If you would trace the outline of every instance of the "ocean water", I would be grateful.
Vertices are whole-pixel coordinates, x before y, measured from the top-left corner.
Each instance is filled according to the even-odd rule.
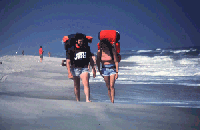
[[[191,48],[162,49],[158,48],[153,50],[127,50],[121,52],[122,58],[121,62],[119,64],[119,78],[116,80],[115,85],[116,92],[115,95],[115,102],[118,103],[142,104],[159,105],[173,106],[180,107],[187,107],[200,108],[200,61],[199,48],[195,47]],[[104,80],[98,73],[96,78],[90,78],[91,88],[91,94],[97,102],[110,102],[107,93],[107,89]],[[101,84],[98,86],[92,85],[95,83]]]

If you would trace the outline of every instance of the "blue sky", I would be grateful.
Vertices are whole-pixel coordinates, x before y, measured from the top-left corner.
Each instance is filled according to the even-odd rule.
[[[97,52],[98,34],[99,30],[106,30],[113,29],[119,31],[121,35],[120,41],[122,50],[131,49],[137,50],[138,49],[151,49],[158,48],[181,47],[194,46],[199,44],[200,30],[200,22],[198,16],[199,9],[198,8],[198,0],[192,0],[190,3],[179,0],[121,0],[112,1],[106,0],[97,1],[93,0],[26,0],[4,0],[0,2],[1,15],[0,26],[1,30],[0,35],[0,55],[11,54],[15,53],[17,50],[21,54],[21,50],[25,50],[25,54],[33,55],[34,54],[38,55],[39,46],[42,45],[45,52],[59,53],[64,54],[64,48],[61,42],[63,36],[78,32],[94,37],[91,47],[92,52]]]

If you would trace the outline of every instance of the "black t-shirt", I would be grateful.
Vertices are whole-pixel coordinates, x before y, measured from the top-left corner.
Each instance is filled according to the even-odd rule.
[[[88,47],[84,48],[76,48],[72,47],[72,48],[68,50],[67,57],[68,60],[69,58],[71,62],[71,66],[74,67],[79,67],[84,68],[86,65],[87,67],[90,61],[90,56],[92,56],[91,53],[89,45]]]

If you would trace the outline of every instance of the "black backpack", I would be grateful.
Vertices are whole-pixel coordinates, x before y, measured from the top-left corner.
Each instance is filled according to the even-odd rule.
[[[85,40],[83,41],[85,44],[85,46],[88,46],[88,42],[92,42],[91,41],[87,39],[85,34],[79,33],[75,33],[77,34],[71,34],[67,36],[65,36],[63,37],[64,47],[66,51],[70,49],[71,48],[76,46],[76,40],[79,39],[83,38]]]
[[[77,49],[76,44],[76,40],[79,39],[83,38],[84,40],[83,39],[84,44],[87,49],[90,49],[89,45],[88,47],[88,42],[91,42],[91,40],[87,39],[85,34],[79,33],[75,33],[77,34],[71,34],[67,36],[65,36],[63,37],[64,47],[66,51],[66,57],[69,51],[75,52],[74,53],[74,55],[75,57],[76,47]],[[72,60],[71,58],[72,62],[71,61],[72,65],[74,60]]]
[[[63,37],[64,47],[66,51],[73,46],[75,46],[76,42],[75,36],[77,35],[75,34],[71,34],[67,36],[65,36]],[[65,38],[66,37],[68,38]]]

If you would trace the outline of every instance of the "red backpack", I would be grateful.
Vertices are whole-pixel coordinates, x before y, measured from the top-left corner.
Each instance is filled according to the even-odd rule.
[[[115,47],[118,58],[118,62],[122,61],[121,60],[121,55],[119,54],[120,52],[120,42],[118,42],[120,39],[120,35],[118,31],[114,30],[101,30],[98,34],[98,39],[100,40],[107,39],[110,43],[112,45]],[[100,45],[98,42],[97,47],[98,45],[98,50],[100,49]]]

